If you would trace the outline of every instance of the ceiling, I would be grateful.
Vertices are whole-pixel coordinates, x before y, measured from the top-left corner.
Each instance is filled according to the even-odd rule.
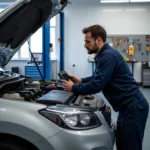
[[[116,1],[114,2],[119,1],[143,1],[141,2],[146,1],[150,1],[150,0],[68,0],[73,4],[75,3],[79,3],[83,4],[81,3],[86,4],[96,4],[96,5],[100,4],[100,1],[106,1],[104,2],[110,1],[108,2],[113,1],[113,2]],[[17,0],[0,0],[0,3],[4,3],[13,2]]]
[[[13,2],[17,0],[0,0],[0,4],[2,2],[6,3],[9,2]]]

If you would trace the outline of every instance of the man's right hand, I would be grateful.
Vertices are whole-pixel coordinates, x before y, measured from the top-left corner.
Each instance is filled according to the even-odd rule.
[[[69,74],[69,77],[73,80],[75,84],[82,83],[82,79],[80,78],[78,78],[74,76]]]

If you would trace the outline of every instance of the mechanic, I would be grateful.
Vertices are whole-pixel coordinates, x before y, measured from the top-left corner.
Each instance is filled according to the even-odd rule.
[[[117,121],[116,138],[116,142],[117,150],[142,150],[142,146],[145,128],[149,110],[149,106],[147,101],[141,92],[138,85],[132,75],[129,68],[127,63],[118,51],[112,47],[106,42],[107,34],[104,28],[99,25],[94,25],[83,29],[83,34],[85,34],[85,47],[89,54],[96,54],[95,59],[96,69],[92,76],[84,78],[78,78],[74,76],[70,76],[74,82],[70,81],[63,81],[63,86],[64,90],[73,92],[78,95],[78,94],[83,95],[94,94],[102,91],[104,95],[109,102],[112,106],[115,111],[119,113]]]

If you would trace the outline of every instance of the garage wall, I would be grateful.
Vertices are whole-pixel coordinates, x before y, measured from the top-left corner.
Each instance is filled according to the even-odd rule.
[[[19,67],[19,72],[20,74],[25,75],[25,66],[29,65],[28,64],[28,61],[24,60],[18,61],[20,60],[13,60],[9,62],[8,65],[6,65],[4,69],[7,70],[11,71],[11,68],[14,67]],[[53,80],[58,79],[57,72],[58,74],[57,69],[57,64],[58,66],[57,60],[51,60],[51,70],[52,68],[51,73],[51,79]],[[19,63],[19,66],[18,65]]]
[[[72,1],[72,5],[68,5],[67,9],[65,9],[65,68],[69,73],[73,73],[78,76],[80,77],[87,76],[91,75],[91,64],[89,64],[87,60],[88,58],[87,52],[85,48],[84,47],[84,36],[82,33],[82,29],[85,27],[95,24],[100,24],[105,27],[106,30],[109,35],[113,35],[113,34],[117,35],[126,34],[130,35],[135,34],[150,34],[150,18],[149,20],[150,12],[150,5],[149,3],[131,4],[112,4],[114,5],[106,4],[100,4],[98,0],[93,1],[89,0],[75,0],[77,1]],[[135,78],[137,82],[141,82],[141,76],[139,72],[141,68],[141,64],[137,63],[136,65],[135,63]],[[73,69],[73,64],[75,64],[75,66]]]

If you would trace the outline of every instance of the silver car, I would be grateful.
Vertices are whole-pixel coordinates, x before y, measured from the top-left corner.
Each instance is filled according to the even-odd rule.
[[[105,103],[102,98],[97,95],[88,95],[84,96],[80,95],[74,95],[74,93],[64,91],[59,82],[55,82],[39,80],[8,71],[2,69],[9,61],[29,37],[35,32],[47,21],[57,14],[68,5],[68,0],[18,0],[0,13],[0,150],[112,150],[115,140],[115,126],[111,117],[111,110]],[[30,21],[30,25],[25,25],[26,20]]]

